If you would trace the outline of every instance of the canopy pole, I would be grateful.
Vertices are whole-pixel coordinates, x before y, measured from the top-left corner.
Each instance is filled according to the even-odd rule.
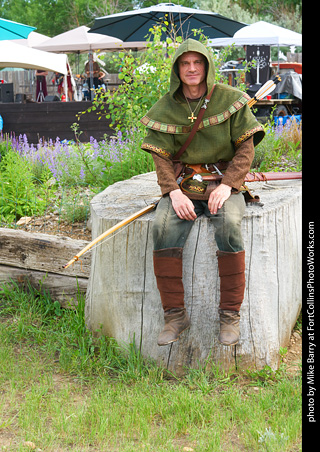
[[[93,83],[93,53],[90,49],[89,53],[89,62],[90,80],[90,88],[89,90],[90,94],[90,98],[92,102],[94,98]],[[91,55],[92,57],[91,59],[90,57]]]

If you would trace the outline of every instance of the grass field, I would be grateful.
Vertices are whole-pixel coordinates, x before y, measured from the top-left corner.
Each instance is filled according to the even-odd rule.
[[[206,369],[189,369],[184,377],[179,379],[152,363],[144,361],[135,346],[120,346],[108,338],[95,339],[86,329],[84,321],[84,301],[80,299],[78,310],[62,309],[47,296],[30,289],[23,291],[16,286],[4,286],[0,296],[0,450],[10,452],[40,451],[47,452],[193,452],[301,452],[301,356],[297,355],[294,364],[286,359],[286,350],[282,350],[283,362],[278,372],[267,368],[257,372],[241,370],[226,373],[212,364]],[[300,334],[301,329],[297,323],[296,332]],[[290,364],[296,365],[294,372]]]

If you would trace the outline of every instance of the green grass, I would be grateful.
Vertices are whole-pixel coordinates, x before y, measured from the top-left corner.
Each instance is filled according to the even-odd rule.
[[[292,374],[283,363],[277,372],[267,369],[257,372],[237,371],[226,373],[214,365],[201,369],[189,369],[184,377],[179,379],[149,361],[144,360],[134,345],[121,346],[109,338],[96,338],[86,329],[84,321],[84,301],[79,299],[79,309],[62,309],[58,303],[53,303],[48,296],[29,288],[23,291],[14,285],[3,287],[0,297],[0,449],[10,452],[35,450],[49,452],[73,451],[78,452],[179,452],[187,448],[196,452],[301,452],[301,374]]]

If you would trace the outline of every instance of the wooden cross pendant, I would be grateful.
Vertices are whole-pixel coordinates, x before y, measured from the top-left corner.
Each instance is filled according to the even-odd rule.
[[[196,117],[195,117],[193,112],[192,112],[190,117],[187,118],[190,119],[193,124],[194,120],[195,120],[198,118]]]

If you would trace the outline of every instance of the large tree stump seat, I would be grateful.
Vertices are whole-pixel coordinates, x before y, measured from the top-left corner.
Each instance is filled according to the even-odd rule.
[[[249,184],[251,190],[261,198],[261,204],[247,206],[242,225],[246,254],[246,288],[244,301],[241,309],[240,342],[229,348],[218,343],[219,321],[218,311],[219,301],[219,280],[213,226],[205,216],[198,218],[195,222],[184,249],[184,263],[183,274],[185,289],[185,304],[191,318],[191,327],[182,334],[179,341],[169,346],[158,347],[157,337],[163,326],[163,313],[153,271],[153,257],[152,226],[155,213],[151,212],[139,218],[94,249],[86,299],[86,323],[91,330],[114,338],[120,343],[135,342],[145,357],[150,357],[171,371],[181,374],[189,367],[204,366],[208,358],[227,370],[235,365],[244,368],[261,369],[267,365],[274,369],[278,368],[280,358],[279,349],[288,345],[291,333],[301,308],[301,180],[267,182],[257,182]],[[126,217],[155,201],[160,195],[155,173],[147,173],[112,185],[93,198],[91,205],[93,238],[97,236]]]

